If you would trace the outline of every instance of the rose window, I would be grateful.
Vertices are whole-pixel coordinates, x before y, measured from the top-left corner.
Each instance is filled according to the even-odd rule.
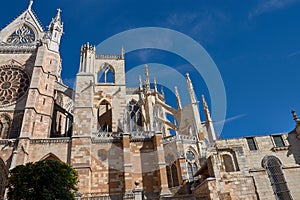
[[[14,103],[16,101],[22,97],[27,91],[30,83],[28,75],[22,70],[18,68],[10,67],[6,67],[8,68],[4,68],[0,69],[0,105],[5,105]]]

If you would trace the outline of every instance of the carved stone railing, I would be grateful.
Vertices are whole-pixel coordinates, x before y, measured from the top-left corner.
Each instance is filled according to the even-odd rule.
[[[33,43],[31,44],[15,45],[2,44],[4,43],[0,44],[0,53],[31,53],[36,51],[38,44]]]
[[[95,132],[97,133],[92,133],[92,142],[95,143],[103,143],[116,142],[121,141],[122,133],[110,132]]]
[[[118,59],[116,60],[122,59],[122,56],[121,55],[113,54],[97,54],[95,55],[96,59]]]
[[[140,132],[136,131],[138,132],[131,132],[130,137],[130,141],[133,142],[137,142],[141,141],[152,140],[153,136],[154,138],[155,133],[151,131],[138,131]]]
[[[121,141],[122,137],[124,133],[120,132],[98,132],[92,134],[92,139],[93,143],[101,143],[112,142],[116,142]],[[153,131],[136,131],[127,133],[130,137],[130,141],[135,142],[133,141],[138,141],[151,140],[155,134]]]
[[[164,144],[176,141],[191,142],[197,142],[197,138],[196,136],[182,135],[174,135],[172,136],[168,136],[163,138],[163,142]]]
[[[72,140],[69,138],[49,138],[45,139],[32,139],[31,138],[30,143],[35,144],[42,144],[57,143],[68,143]]]

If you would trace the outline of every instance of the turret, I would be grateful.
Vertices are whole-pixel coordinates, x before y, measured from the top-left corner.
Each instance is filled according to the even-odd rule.
[[[48,28],[48,32],[50,40],[49,49],[58,52],[59,50],[59,49],[61,37],[63,33],[63,23],[61,20],[61,9],[57,9],[57,13],[55,17],[56,18],[53,18]]]
[[[88,43],[81,47],[80,64],[80,71],[78,72],[93,73],[94,73],[94,69],[95,57],[96,47],[91,45]]]

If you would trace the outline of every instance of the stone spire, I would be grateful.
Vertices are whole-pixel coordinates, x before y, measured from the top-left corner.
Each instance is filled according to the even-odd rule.
[[[186,73],[187,85],[190,97],[190,100],[192,104],[196,104],[197,102],[195,94],[193,87],[193,85],[189,76],[189,73]]]
[[[50,41],[49,48],[54,51],[58,52],[59,50],[60,43],[61,37],[63,33],[63,23],[61,20],[61,9],[57,9],[57,13],[55,17],[56,18],[53,18],[49,26],[48,26]]]
[[[31,10],[32,9],[33,1],[34,0],[30,0],[29,3],[27,10]]]
[[[206,119],[207,130],[208,134],[208,139],[211,143],[212,142],[216,140],[216,136],[213,124],[210,113],[207,103],[205,99],[204,95],[202,95],[203,106]]]
[[[182,109],[181,101],[177,86],[175,86],[175,92],[177,104],[177,106],[179,110]]]
[[[142,78],[140,74],[139,77],[139,87],[141,91],[143,88]]]
[[[157,93],[158,92],[157,87],[156,77],[155,79],[154,77],[154,91]]]
[[[146,78],[145,82],[146,90],[150,90],[150,84],[149,75],[148,66],[146,63],[145,68],[145,74]]]
[[[165,87],[161,86],[161,93],[163,97],[165,97],[164,88]]]

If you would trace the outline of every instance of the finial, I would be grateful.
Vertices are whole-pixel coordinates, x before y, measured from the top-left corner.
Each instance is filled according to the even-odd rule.
[[[178,109],[181,109],[182,107],[180,98],[177,86],[175,86],[175,92],[177,103]]]
[[[189,79],[190,79],[189,74],[190,73],[186,73],[186,78]]]
[[[157,91],[157,84],[155,76],[154,78],[154,89],[156,93]]]
[[[165,96],[164,89],[163,85],[162,87],[161,85],[161,93],[163,97]]]
[[[295,110],[292,110],[291,112],[293,116],[294,120],[296,123],[299,122],[299,119]]]
[[[208,107],[207,103],[205,99],[205,97],[202,93],[202,97],[203,105],[204,109],[208,109]]]
[[[122,44],[121,54],[121,58],[124,59],[125,57],[125,53],[124,46]]]
[[[189,75],[189,73],[186,73],[187,84],[190,97],[191,103],[197,103],[196,97],[195,94],[193,87],[193,85]]]
[[[28,10],[31,10],[33,4],[33,0],[30,0],[28,8]]]

